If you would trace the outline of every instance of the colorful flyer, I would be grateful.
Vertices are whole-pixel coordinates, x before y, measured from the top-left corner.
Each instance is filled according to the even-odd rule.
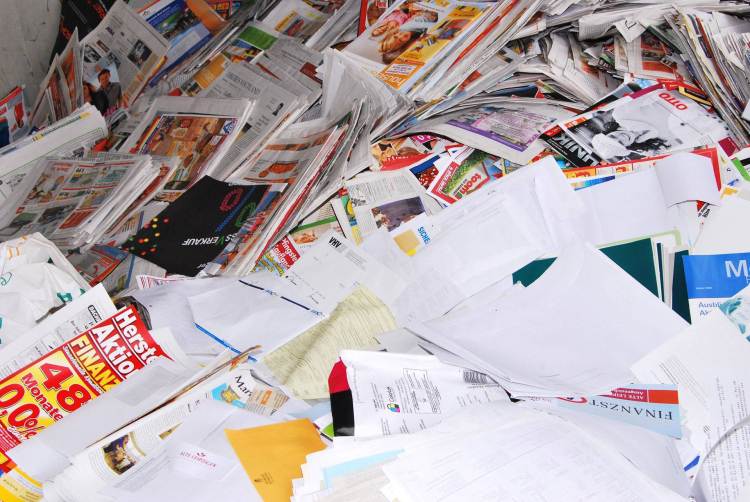
[[[0,382],[0,452],[6,452],[73,412],[92,399],[109,390],[149,363],[154,358],[166,355],[147,330],[134,307],[129,307],[23,367]]]

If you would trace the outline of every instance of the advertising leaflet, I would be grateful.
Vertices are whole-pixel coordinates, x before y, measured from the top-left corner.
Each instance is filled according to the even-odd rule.
[[[235,237],[235,233],[241,229],[247,219],[256,213],[258,205],[268,189],[268,185],[241,185],[222,182],[207,176],[202,178],[183,195],[155,217],[144,227],[125,241],[124,249],[165,269],[170,273],[194,276],[221,252]]]
[[[141,275],[136,275],[136,281],[138,289],[147,289],[185,280],[190,278],[176,274],[167,277],[160,277],[149,275]]]
[[[28,364],[38,359],[67,341],[84,332],[116,313],[116,309],[103,286],[99,285],[87,291],[61,309],[46,318],[22,336],[4,345],[3,350],[0,354],[0,379],[9,376]]]
[[[306,40],[316,32],[325,22],[329,15],[319,10],[300,0],[286,0],[280,3],[264,18],[264,22],[271,27],[277,32],[288,36]]]
[[[685,255],[683,258],[691,318],[694,322],[719,309],[722,304],[745,288],[750,284],[750,273],[747,266],[750,261],[750,253],[745,253],[706,255]]]
[[[512,99],[495,98],[492,102],[482,104],[420,123],[412,127],[409,132],[428,132],[446,136],[456,141],[508,160],[517,164],[527,164],[544,150],[544,144],[537,138],[555,122],[572,116],[572,113],[560,107],[545,103],[546,100],[516,98]]]
[[[678,394],[676,386],[672,385],[653,385],[636,384],[616,389],[604,395],[570,398],[558,398],[554,401],[556,406],[584,413],[588,413],[624,422],[641,427],[678,439],[682,437],[682,431],[680,418]]]
[[[29,124],[26,109],[23,91],[23,87],[16,87],[6,96],[0,100],[0,148],[1,148],[27,135],[29,131]]]
[[[362,33],[376,22],[394,1],[389,0],[360,0],[360,14],[357,35]]]
[[[168,357],[160,345],[149,333],[133,307],[129,307],[14,372],[0,382],[0,449],[6,452],[79,408],[87,402],[114,387],[157,357]]]
[[[40,90],[33,105],[30,122],[33,127],[41,128],[66,117],[77,107],[81,84],[77,81],[80,77],[76,78],[76,66],[79,62],[76,56],[80,52],[77,29],[71,37],[62,53],[55,56],[48,72],[40,86]],[[62,62],[66,63],[64,68]]]
[[[750,290],[747,287],[719,306],[719,308],[730,321],[735,324],[742,334],[750,341]]]
[[[428,67],[436,65],[444,55],[449,52],[449,47],[454,47],[460,43],[491,7],[490,5],[459,3],[451,5],[444,16],[438,17],[438,22],[432,26],[404,51],[399,55],[378,75],[382,81],[394,88],[403,91],[408,91],[427,71]],[[387,45],[396,35],[386,34],[389,38],[383,41],[383,45]]]
[[[386,231],[395,236],[405,229],[401,227],[423,214],[430,216],[439,212],[440,206],[434,199],[426,195],[420,183],[409,170],[382,172],[379,176],[372,173],[364,173],[348,181],[345,185],[360,238],[364,238],[378,231]],[[349,220],[345,215],[343,206],[337,209],[334,205],[335,210],[345,234],[352,232]]]
[[[251,22],[223,49],[223,55],[228,58],[231,62],[251,61],[264,51],[269,49],[278,39],[278,35],[273,30],[259,22]]]
[[[378,72],[378,77],[393,88],[406,92],[453,47],[457,46],[492,8],[489,4],[447,1],[414,2],[403,0],[395,5],[373,25],[361,34],[345,51]]]
[[[286,236],[268,250],[258,262],[257,266],[282,275],[322,236],[330,230],[343,233],[331,203],[327,203],[306,218]]]
[[[243,223],[241,227],[237,230],[233,239],[216,257],[213,261],[206,266],[206,271],[220,270],[243,261],[250,253],[249,249],[253,249],[260,245],[261,238],[265,238],[268,225],[268,219],[286,186],[285,184],[271,184],[259,203],[254,214]],[[255,262],[243,265],[253,267]]]
[[[715,116],[679,88],[666,84],[660,84],[640,92],[628,95],[600,108],[561,122],[543,134],[541,138],[573,165],[579,167],[591,166],[604,162],[614,162],[644,158],[718,143],[727,154],[732,154],[736,148],[725,125]]]
[[[156,275],[165,275],[166,271],[162,268],[145,260],[118,248],[98,244],[81,254],[73,254],[70,259],[80,273],[93,285],[102,283],[110,294],[114,297],[118,295],[123,291],[134,287],[136,278],[139,274]]]
[[[424,134],[418,134],[397,138],[380,140],[372,146],[371,153],[375,160],[375,164],[371,166],[371,170],[395,170],[414,166],[435,158],[445,151],[447,145],[451,144],[451,141],[436,136]]]
[[[152,3],[144,9],[140,10],[140,21],[153,29],[164,40],[166,47],[162,55],[166,57],[164,65],[160,67],[158,73],[150,80],[153,84],[168,73],[210,41],[213,34],[218,33],[226,24],[225,20],[203,0],[161,0]]]
[[[466,147],[464,152],[454,157],[443,157],[435,163],[438,173],[431,182],[428,191],[440,201],[447,204],[452,204],[488,183],[505,175],[506,170],[513,167],[521,167],[482,151]]]

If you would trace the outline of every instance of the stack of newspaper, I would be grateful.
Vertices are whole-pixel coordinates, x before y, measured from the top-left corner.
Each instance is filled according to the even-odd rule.
[[[124,212],[160,173],[147,156],[121,156],[117,160],[81,159],[62,157],[47,157],[37,163],[26,175],[22,183],[14,190],[12,198],[21,201],[16,204],[7,199],[2,217],[4,223],[3,238],[14,238],[30,233],[38,232],[48,236],[61,248],[68,249],[98,242],[107,228],[125,216]]]
[[[0,501],[33,502],[258,500],[279,501],[600,500],[730,502],[750,500],[750,393],[750,233],[750,4],[736,0],[655,0],[66,0],[59,48],[35,97],[20,81],[0,105]]]

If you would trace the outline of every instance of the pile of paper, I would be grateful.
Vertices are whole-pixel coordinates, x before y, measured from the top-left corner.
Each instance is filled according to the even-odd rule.
[[[98,2],[96,15],[69,15],[91,2],[68,0],[61,45],[35,99],[26,101],[22,83],[0,102],[0,183],[0,500],[73,502],[162,500],[369,501],[741,501],[750,498],[750,394],[750,173],[750,4],[732,1],[505,0],[477,2],[450,0],[141,0]]]

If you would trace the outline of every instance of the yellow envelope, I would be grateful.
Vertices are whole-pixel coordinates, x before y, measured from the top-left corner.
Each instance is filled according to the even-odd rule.
[[[301,467],[308,454],[324,449],[324,445],[315,426],[307,418],[260,427],[237,430],[225,430],[226,435],[247,474],[265,502],[288,502],[292,494],[292,480],[302,476]]]

